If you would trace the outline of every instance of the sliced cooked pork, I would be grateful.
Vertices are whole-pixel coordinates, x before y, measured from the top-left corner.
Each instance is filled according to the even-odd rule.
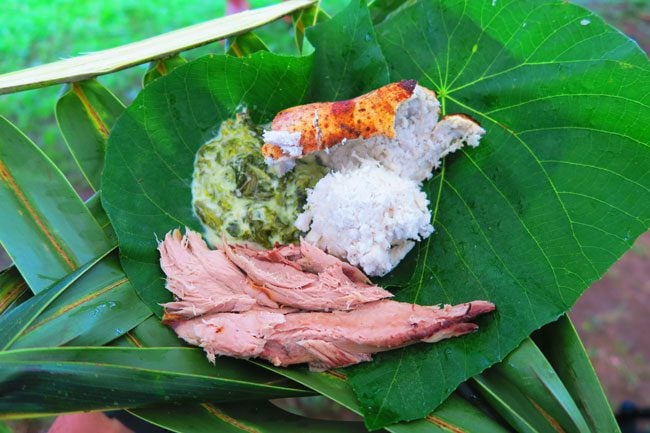
[[[433,342],[475,331],[478,326],[468,321],[477,316],[494,310],[494,305],[485,301],[475,301],[453,306],[424,306],[388,300],[390,293],[370,283],[366,276],[356,268],[304,242],[299,246],[281,246],[265,252],[245,246],[223,244],[223,250],[210,250],[198,234],[188,230],[184,237],[176,230],[167,235],[159,247],[162,267],[167,276],[167,287],[176,296],[176,301],[165,304],[165,321],[188,343],[202,347],[212,362],[217,354],[242,358],[261,357],[278,366],[307,363],[312,370],[322,370],[346,366],[371,360],[371,354],[420,342]]]

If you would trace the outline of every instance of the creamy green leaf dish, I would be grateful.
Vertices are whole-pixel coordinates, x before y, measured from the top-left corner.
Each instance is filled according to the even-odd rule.
[[[200,148],[195,159],[192,187],[193,209],[204,226],[208,240],[213,244],[219,244],[223,233],[229,241],[253,242],[270,249],[277,241],[282,244],[293,243],[299,240],[300,231],[293,225],[306,200],[307,188],[312,188],[327,171],[313,156],[299,160],[293,170],[281,176],[269,169],[260,150],[262,145],[261,132],[252,125],[245,114],[239,114],[236,118],[224,121],[221,125],[218,135]]]

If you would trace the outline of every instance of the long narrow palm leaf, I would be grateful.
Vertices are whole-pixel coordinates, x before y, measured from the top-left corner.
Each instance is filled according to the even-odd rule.
[[[113,72],[157,59],[168,57],[174,54],[253,29],[312,4],[315,0],[291,0],[279,4],[224,17],[202,23],[126,45],[11,73],[0,75],[0,94],[41,87],[57,83],[74,82]]]

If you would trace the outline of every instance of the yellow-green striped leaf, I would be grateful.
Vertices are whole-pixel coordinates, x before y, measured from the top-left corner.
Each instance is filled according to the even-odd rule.
[[[117,97],[95,79],[91,79],[66,85],[64,92],[57,102],[55,113],[58,124],[69,150],[89,185],[95,191],[99,190],[106,143],[110,130],[118,117],[124,111],[124,106]]]
[[[302,396],[310,394],[300,387],[276,385],[276,376],[241,361],[225,358],[218,358],[214,366],[209,363],[200,349],[192,348],[58,347],[11,350],[0,353],[0,418],[8,419],[41,416],[49,414],[121,408],[134,408],[173,401],[178,404],[185,402],[206,400],[215,401],[234,401]]]
[[[111,246],[117,244],[117,237],[108,217],[102,205],[100,196],[101,192],[98,191],[90,197],[85,203],[88,209],[96,221],[103,231]]]
[[[319,0],[317,3],[305,9],[298,11],[292,15],[292,20],[294,31],[294,35],[298,51],[302,53],[306,29],[318,23],[330,19],[330,17],[321,7],[321,1]]]
[[[0,315],[10,310],[30,297],[31,293],[28,286],[14,265],[0,272]]]
[[[51,287],[35,296],[14,309],[0,316],[0,329],[2,329],[0,336],[0,350],[7,350],[17,341],[43,312],[67,289],[76,281],[97,263],[101,260],[103,256],[98,256],[61,280]]]
[[[0,242],[7,252],[33,292],[37,293],[64,277],[85,263],[106,251],[109,243],[103,231],[60,171],[39,148],[6,119],[0,116],[0,201],[2,208],[0,215]]]
[[[140,300],[120,266],[117,253],[109,255],[97,263],[48,305],[20,335],[13,344],[11,348],[48,347],[65,345],[72,346],[99,346],[116,339],[141,323],[152,314],[150,309]]]
[[[583,415],[570,394],[543,354],[531,339],[527,339],[500,363],[474,378],[473,381],[479,391],[492,403],[492,407],[518,431],[529,432],[553,432],[579,433],[590,431]]]
[[[466,401],[457,394],[452,394],[446,401],[433,412],[424,418],[409,422],[402,422],[385,427],[385,429],[393,433],[445,433],[454,432],[477,433],[506,433],[506,429],[479,409]],[[320,373],[309,372],[306,368],[277,368],[261,361],[258,365],[269,369],[309,388],[327,397],[357,414],[362,415],[362,410],[344,374],[340,371],[328,371]]]
[[[537,408],[544,414],[549,421],[554,420],[566,433],[576,433],[588,431],[589,428],[582,414],[566,388],[544,355],[531,339],[527,339],[502,362],[494,366],[492,370],[499,370],[503,377],[519,388],[533,404]]]
[[[268,403],[248,403],[244,406],[209,403],[197,403],[185,405],[181,408],[177,406],[169,407],[156,407],[149,409],[141,409],[130,411],[135,415],[157,425],[173,431],[187,433],[211,431],[226,432],[254,432],[265,433],[303,430],[321,432],[338,431],[342,433],[367,431],[362,423],[343,423],[319,421],[292,415]],[[141,347],[158,346],[171,347],[183,345],[175,334],[155,317],[151,317],[111,344],[123,347]],[[279,375],[274,383],[278,385],[292,383]],[[242,361],[244,365],[249,363]]]
[[[226,54],[232,55],[238,57],[244,57],[258,51],[269,51],[269,49],[265,43],[253,32],[248,32],[234,37],[227,40],[226,45]]]
[[[581,341],[575,329],[568,316],[564,315],[557,321],[548,325],[535,335],[535,340],[582,412],[591,430],[595,432],[621,432],[609,404]]]
[[[163,428],[179,433],[203,433],[208,432],[231,433],[279,433],[294,432],[327,433],[359,433],[367,431],[361,422],[331,421],[307,418],[289,413],[275,406],[271,402],[261,402],[234,403],[228,404],[205,403],[177,406],[158,407],[131,411],[134,415]]]
[[[173,56],[151,62],[147,71],[143,77],[143,87],[148,85],[149,83],[158,78],[167,74],[177,67],[188,62],[185,59],[179,55],[175,55]]]

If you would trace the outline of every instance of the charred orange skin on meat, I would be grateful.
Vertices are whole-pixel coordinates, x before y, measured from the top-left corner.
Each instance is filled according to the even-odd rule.
[[[302,148],[302,155],[332,147],[345,139],[365,139],[374,136],[381,135],[391,138],[395,137],[394,121],[397,108],[400,104],[412,96],[417,84],[417,80],[405,80],[398,82],[392,83],[355,98],[343,101],[314,103],[293,107],[282,111],[276,115],[270,128],[274,131],[301,132],[299,144]],[[283,156],[281,148],[271,143],[265,143],[262,149],[263,156],[278,159]]]

